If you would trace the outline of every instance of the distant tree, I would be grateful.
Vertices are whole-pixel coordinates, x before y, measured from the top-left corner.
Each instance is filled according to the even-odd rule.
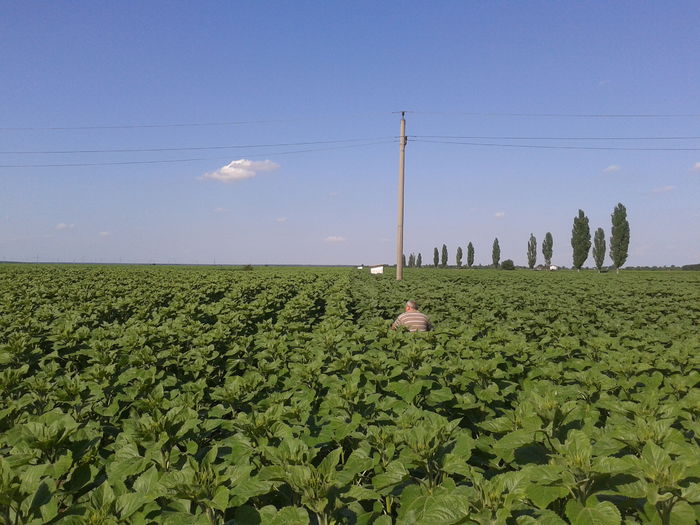
[[[474,248],[471,242],[469,242],[467,248],[467,264],[469,268],[471,268],[474,262]]]
[[[591,245],[591,238],[589,224],[589,220],[583,211],[579,209],[578,216],[574,218],[572,232],[571,245],[573,249],[573,267],[580,271],[581,268],[588,256]]]
[[[545,264],[547,267],[551,266],[551,262],[553,253],[553,238],[551,233],[547,232],[545,236],[544,240],[542,244],[542,252],[545,259]]]
[[[408,266],[406,264],[406,258],[405,254],[402,254],[402,266],[404,267]]]
[[[411,268],[415,267],[415,254],[411,253],[409,256],[408,263],[408,267]]]
[[[499,267],[500,255],[500,248],[499,243],[497,238],[494,239],[492,250],[492,259],[494,267],[497,268]]]
[[[417,256],[416,262],[416,266],[419,268],[423,267],[422,266],[422,256],[420,252]]]
[[[447,266],[448,260],[448,252],[447,248],[445,244],[443,244],[441,252],[441,265],[443,268]]]
[[[630,237],[630,230],[625,206],[618,202],[611,216],[612,222],[612,227],[610,241],[610,256],[618,273],[620,268],[625,264],[628,256],[628,249]]]
[[[460,245],[457,249],[456,256],[456,261],[457,267],[461,268],[462,264],[463,251]]]
[[[536,239],[532,233],[531,234],[528,243],[527,253],[528,265],[531,270],[536,263],[537,251],[537,244]]]
[[[596,231],[594,235],[594,240],[592,254],[597,268],[599,272],[603,266],[605,255],[606,247],[605,234],[603,229],[599,227]]]
[[[434,258],[433,256],[434,267],[437,268],[439,263],[439,254],[438,249],[436,246],[434,249]]]
[[[510,259],[505,259],[501,265],[502,270],[514,270],[515,268],[514,262]]]

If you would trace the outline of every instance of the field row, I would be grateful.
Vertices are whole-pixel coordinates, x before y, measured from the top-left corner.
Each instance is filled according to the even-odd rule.
[[[576,273],[407,271],[403,283],[347,269],[271,269],[248,272],[222,268],[4,266],[0,272],[0,519],[8,523],[377,523],[640,523],[687,524],[700,517],[700,280],[692,273]],[[417,299],[437,329],[421,335],[390,331],[388,327],[407,299]]]

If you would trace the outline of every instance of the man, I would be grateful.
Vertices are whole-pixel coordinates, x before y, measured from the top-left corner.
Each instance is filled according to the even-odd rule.
[[[394,331],[399,327],[406,327],[411,332],[422,332],[431,330],[433,328],[427,316],[419,311],[417,303],[412,300],[408,300],[405,306],[405,312],[399,315],[392,325],[391,327]]]

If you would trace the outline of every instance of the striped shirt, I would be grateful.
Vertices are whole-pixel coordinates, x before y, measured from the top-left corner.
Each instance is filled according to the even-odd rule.
[[[419,311],[408,311],[399,315],[398,317],[392,325],[392,329],[395,329],[399,327],[406,327],[410,332],[414,332],[418,331],[422,332],[431,330],[432,326],[427,316]]]

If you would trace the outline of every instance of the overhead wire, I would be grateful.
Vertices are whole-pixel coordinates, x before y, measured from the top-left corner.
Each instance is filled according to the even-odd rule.
[[[38,154],[80,154],[103,153],[120,153],[153,152],[194,151],[234,149],[241,149],[269,147],[282,147],[327,144],[332,144],[354,142],[377,141],[390,139],[393,137],[374,137],[370,138],[360,138],[319,141],[296,142],[240,145],[208,146],[178,147],[146,148],[126,148],[104,149],[50,150],[0,151],[0,154],[11,155]]]
[[[422,139],[415,139],[414,142],[441,144],[475,146],[510,148],[533,149],[577,150],[595,150],[618,151],[700,151],[700,148],[666,148],[644,147],[619,147],[597,146],[565,146],[532,144],[513,144],[493,143],[471,142],[445,141]]]
[[[457,115],[471,117],[503,117],[526,118],[589,118],[612,119],[623,119],[628,118],[633,119],[656,118],[700,118],[700,113],[639,114],[607,114],[603,113],[599,114],[567,113],[508,113],[486,112],[441,112],[419,111],[412,111],[413,114],[432,115]]]
[[[584,141],[588,140],[595,141],[599,141],[604,140],[609,141],[622,140],[626,141],[631,140],[699,140],[700,136],[639,136],[633,137],[611,136],[604,137],[564,136],[555,137],[533,136],[482,136],[468,135],[464,136],[444,135],[413,135],[414,138],[447,139],[466,139],[489,140],[567,140]]]
[[[30,164],[0,165],[0,168],[45,168],[68,167],[88,167],[107,166],[130,165],[156,164],[179,163],[216,160],[229,160],[229,157],[200,157],[199,158],[167,159],[128,161],[102,162],[78,163],[60,163]],[[256,153],[251,157],[270,156],[275,156],[297,154],[322,151],[327,151],[363,147],[375,145],[392,143],[397,142],[394,140],[384,140],[359,144],[354,144],[321,148],[315,148],[277,152]]]
[[[315,115],[310,115],[305,117],[301,117],[282,119],[269,119],[230,121],[196,122],[174,123],[153,123],[119,124],[86,125],[74,126],[0,126],[0,131],[83,131],[106,130],[135,129],[185,128],[192,127],[219,127],[258,124],[272,124],[298,122],[311,120],[345,118],[357,118],[366,116],[389,115],[393,112],[384,111],[380,112],[354,113],[342,115],[333,114]]]

